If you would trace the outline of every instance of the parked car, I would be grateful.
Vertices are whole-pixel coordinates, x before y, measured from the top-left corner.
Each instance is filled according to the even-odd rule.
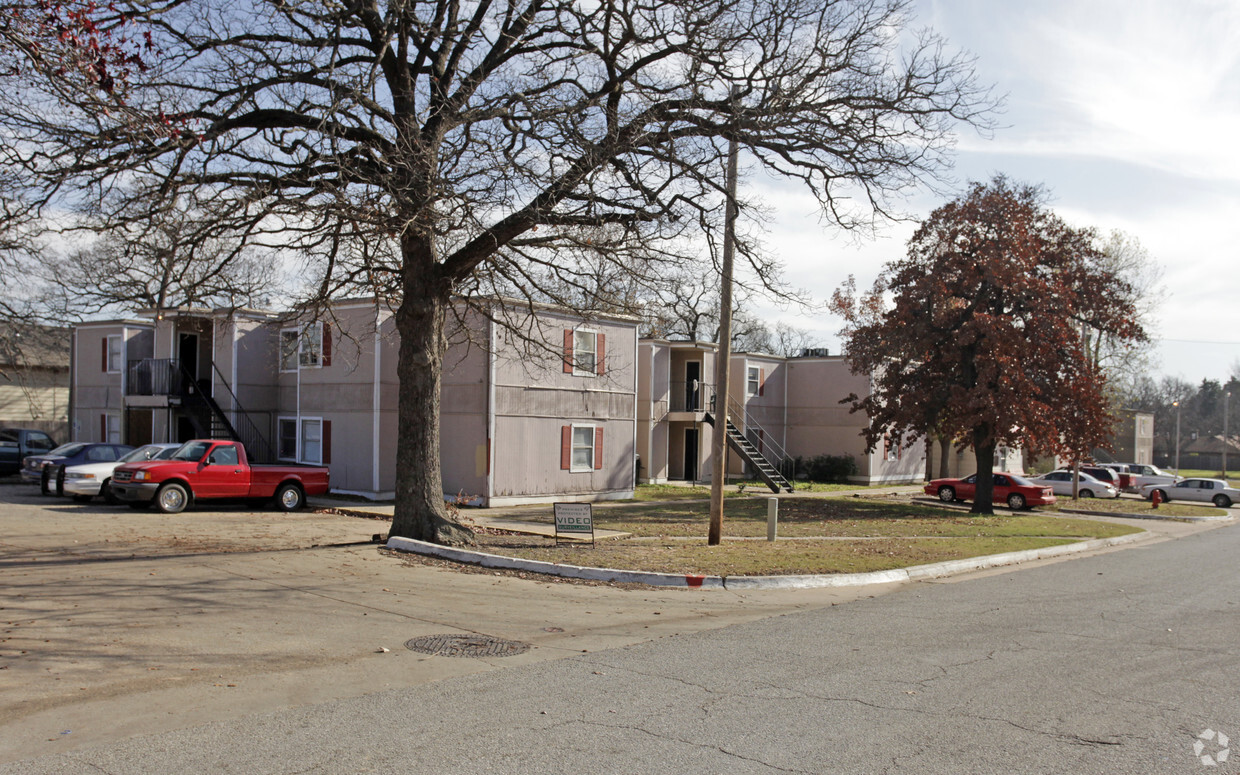
[[[1155,466],[1146,464],[1127,463],[1126,465],[1131,476],[1131,486],[1134,492],[1141,492],[1143,487],[1150,484],[1173,484],[1177,481],[1178,477]]]
[[[196,500],[219,499],[271,501],[282,511],[294,511],[304,506],[308,495],[323,495],[329,490],[330,470],[324,466],[285,464],[249,464],[244,446],[240,442],[208,439],[185,442],[169,459],[119,465],[113,473],[112,489],[118,498],[136,508],[144,508],[153,503],[163,513],[179,513]]]
[[[1119,494],[1118,488],[1109,482],[1101,480],[1085,472],[1082,467],[1077,487],[1077,494],[1082,498],[1117,498]],[[1071,471],[1065,470],[1058,470],[1030,480],[1033,484],[1049,486],[1056,495],[1073,496],[1073,475]]]
[[[165,459],[177,450],[181,445],[176,443],[158,443],[145,445],[136,448],[114,461],[95,462],[63,467],[63,477],[57,477],[62,484],[63,493],[72,496],[76,501],[83,502],[90,501],[95,495],[102,495],[110,505],[118,502],[111,489],[111,479],[115,468],[123,463]]]
[[[56,448],[45,454],[28,456],[24,461],[21,476],[23,481],[40,483],[44,494],[51,492],[53,486],[57,486],[58,494],[62,494],[56,483],[60,481],[58,475],[64,467],[93,462],[114,462],[134,448],[128,444],[94,443],[72,442]]]
[[[1161,501],[1183,500],[1181,501],[1210,502],[1220,508],[1226,508],[1240,501],[1240,490],[1230,487],[1225,481],[1217,479],[1194,479],[1181,480],[1171,484],[1163,483],[1147,484],[1141,488],[1142,497],[1150,499],[1155,491],[1159,492]]]
[[[992,473],[993,483],[993,503],[1006,503],[1010,508],[1017,510],[1032,506],[1053,504],[1057,501],[1051,486],[1038,485],[1019,475],[1003,472]],[[974,499],[977,483],[977,473],[961,479],[936,479],[925,485],[924,492],[929,495],[933,495],[945,502]]]
[[[1119,474],[1113,470],[1099,465],[1081,465],[1078,470],[1083,474],[1087,474],[1097,480],[1110,485],[1117,490],[1117,494],[1121,487]]]
[[[40,430],[17,428],[0,429],[0,475],[10,475],[19,473],[25,457],[49,452],[57,446],[48,434]]]
[[[1133,485],[1133,481],[1137,475],[1130,472],[1127,464],[1117,463],[1102,463],[1102,467],[1113,472],[1118,479],[1118,486],[1121,491],[1126,492],[1138,492],[1138,489]]]

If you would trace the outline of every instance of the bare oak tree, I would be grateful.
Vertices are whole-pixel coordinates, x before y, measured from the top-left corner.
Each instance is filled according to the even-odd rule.
[[[328,4],[270,0],[118,0],[116,16],[149,31],[160,57],[128,81],[127,105],[167,119],[166,132],[86,104],[79,110],[40,111],[38,92],[23,93],[24,105],[1,116],[14,135],[33,141],[16,155],[42,193],[128,221],[134,212],[191,195],[241,242],[281,244],[318,255],[324,295],[350,284],[390,294],[401,347],[395,534],[448,543],[470,542],[469,532],[448,519],[442,500],[438,422],[447,312],[457,293],[534,284],[564,254],[587,246],[600,255],[634,255],[636,245],[659,245],[668,255],[683,255],[690,228],[711,223],[723,195],[721,172],[728,142],[735,137],[751,166],[807,186],[831,221],[848,228],[893,214],[893,195],[940,174],[948,163],[953,130],[961,122],[985,127],[994,99],[975,83],[970,59],[948,51],[936,35],[911,31],[903,0],[685,0],[675,3],[555,0],[345,0]]]

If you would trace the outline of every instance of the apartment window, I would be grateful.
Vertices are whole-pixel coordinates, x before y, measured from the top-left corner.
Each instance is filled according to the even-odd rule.
[[[299,363],[301,367],[317,367],[321,365],[322,357],[322,328],[317,325],[310,325],[304,329],[300,343]]]
[[[893,442],[890,436],[884,437],[884,459],[889,462],[893,462],[900,459],[900,445]]]
[[[297,329],[286,329],[281,331],[280,338],[280,371],[296,371],[298,367],[299,337]]]
[[[113,373],[118,373],[123,370],[124,360],[124,340],[122,336],[118,335],[106,336],[106,371]]]
[[[602,375],[605,371],[605,334],[585,329],[565,329],[564,334],[564,343],[563,372],[579,376]]]
[[[562,427],[561,469],[576,472],[583,472],[602,469],[603,429],[592,425],[574,425]]]
[[[756,366],[749,366],[747,369],[747,395],[752,396],[761,396],[764,392],[764,384],[765,378],[764,369]]]
[[[322,449],[323,451],[322,421],[305,419],[301,423],[301,462],[316,464],[321,464],[323,460]]]
[[[118,444],[121,443],[121,428],[119,415],[107,414],[101,415],[101,442],[106,443]]]
[[[278,422],[278,448],[277,455],[281,460],[297,460],[297,420],[292,418],[281,418]]]

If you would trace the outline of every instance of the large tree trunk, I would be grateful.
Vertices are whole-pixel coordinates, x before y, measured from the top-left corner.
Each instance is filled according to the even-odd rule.
[[[395,322],[400,339],[398,368],[398,435],[395,514],[390,534],[448,545],[473,545],[473,533],[450,518],[444,501],[441,470],[439,425],[442,367],[446,350],[445,317],[451,293],[429,286],[424,276],[411,283],[408,275],[419,273],[407,271],[403,300],[396,312]]]
[[[993,434],[986,428],[976,428],[974,432],[974,444],[977,473],[977,485],[971,513],[989,515],[994,515],[993,502],[993,478],[992,474],[995,454],[997,444]]]
[[[938,478],[949,478],[949,466],[951,446],[952,445],[951,438],[945,435],[938,436],[939,450],[939,469]]]

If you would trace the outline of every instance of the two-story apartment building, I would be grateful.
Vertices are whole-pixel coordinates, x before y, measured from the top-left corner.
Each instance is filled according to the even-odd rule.
[[[852,374],[843,357],[814,354],[808,357],[784,358],[765,354],[735,353],[729,362],[729,418],[753,448],[746,453],[729,444],[728,477],[754,476],[754,451],[775,468],[783,459],[824,455],[852,455],[858,464],[857,483],[895,483],[919,481],[925,472],[925,446],[920,442],[905,446],[887,444],[868,452],[862,432],[866,424],[864,416],[851,413],[844,401],[849,394],[866,395],[870,389],[869,378]],[[709,481],[711,439],[714,430],[716,345],[709,343],[642,339],[638,348],[638,453],[642,461],[641,481],[660,482],[670,480]]]
[[[204,436],[230,436],[244,441],[257,459],[319,463],[331,468],[333,491],[389,498],[395,490],[399,341],[389,308],[374,299],[344,300],[317,314],[280,314],[259,310],[178,309],[80,325],[74,330],[70,410],[75,440],[114,439],[129,443],[184,440]],[[630,497],[635,478],[636,320],[623,317],[583,317],[562,309],[510,305],[505,315],[465,312],[452,328],[443,377],[440,423],[444,495],[484,505],[561,500],[589,500]]]

